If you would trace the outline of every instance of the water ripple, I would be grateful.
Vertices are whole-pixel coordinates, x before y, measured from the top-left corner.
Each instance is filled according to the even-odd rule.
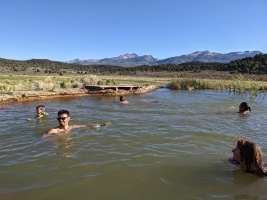
[[[252,139],[262,147],[263,153],[267,156],[266,121],[267,99],[262,97],[254,99],[244,96],[217,91],[173,91],[165,89],[161,89],[144,95],[127,96],[130,105],[121,105],[116,97],[85,97],[69,100],[56,100],[44,102],[50,115],[43,122],[27,122],[27,118],[35,114],[36,102],[1,107],[1,112],[6,114],[0,116],[1,129],[0,134],[0,177],[2,181],[0,187],[0,194],[13,194],[12,199],[19,199],[21,193],[27,200],[40,191],[47,194],[46,199],[51,197],[57,193],[68,199],[76,194],[94,194],[92,199],[128,199],[133,196],[137,199],[175,199],[184,194],[185,199],[196,199],[229,198],[233,196],[244,187],[249,191],[261,191],[261,197],[266,196],[265,187],[267,183],[266,179],[252,178],[228,163],[227,159],[232,156],[231,150],[234,146],[236,138],[241,137]],[[71,124],[101,123],[111,121],[112,125],[98,129],[90,128],[75,129],[65,136],[42,139],[42,135],[52,127],[57,126],[56,115],[59,109],[66,109],[71,111]],[[238,106],[241,101],[248,101],[253,108],[250,116],[240,116],[237,112]],[[78,199],[88,199],[88,195],[83,195]]]

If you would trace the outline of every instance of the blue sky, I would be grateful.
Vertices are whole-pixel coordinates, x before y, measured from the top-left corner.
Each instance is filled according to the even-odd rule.
[[[35,58],[65,61],[77,58],[82,59],[96,59],[114,57],[127,53],[135,53],[139,55],[151,55],[160,59],[207,50],[220,53],[227,53],[235,51],[257,50],[267,53],[267,0],[158,0],[31,0],[0,0],[0,57],[9,59],[24,60]]]

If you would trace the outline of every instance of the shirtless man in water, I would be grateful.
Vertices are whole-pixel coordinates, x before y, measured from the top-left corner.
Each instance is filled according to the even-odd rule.
[[[58,116],[57,119],[59,123],[59,126],[56,127],[51,129],[51,130],[47,132],[44,136],[45,137],[49,136],[53,134],[57,134],[61,132],[67,132],[71,130],[71,129],[78,128],[86,127],[90,126],[96,128],[100,128],[98,127],[104,126],[111,125],[111,122],[107,122],[103,124],[97,124],[79,125],[70,125],[68,124],[70,120],[70,115],[69,111],[65,110],[61,110],[58,112]]]

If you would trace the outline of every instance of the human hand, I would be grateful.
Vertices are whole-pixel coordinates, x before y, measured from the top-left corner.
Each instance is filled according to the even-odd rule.
[[[90,126],[94,127],[95,128],[100,128],[102,126],[107,126],[113,124],[110,122],[106,122],[102,124],[91,124]]]
[[[96,128],[100,128],[102,126],[99,124],[92,124],[92,127]]]
[[[109,122],[104,123],[105,126],[111,125],[113,123]]]

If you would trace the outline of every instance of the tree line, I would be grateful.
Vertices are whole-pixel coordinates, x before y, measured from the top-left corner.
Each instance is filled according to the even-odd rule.
[[[252,74],[260,75],[263,74],[267,74],[267,54],[258,54],[253,57],[249,57],[232,61],[228,63],[217,63],[191,62],[179,64],[168,64],[154,65],[152,66],[148,65],[144,65],[133,67],[125,67],[110,65],[100,65],[96,64],[92,65],[87,65],[75,64],[53,61],[46,59],[33,59],[24,61],[12,60],[0,58],[0,68],[4,70],[15,71],[27,71],[32,70],[36,73],[40,72],[49,73],[65,73],[71,71],[74,73],[109,73],[130,74],[134,74],[137,72],[175,72],[190,71],[199,72],[203,70],[227,71],[231,73]]]

